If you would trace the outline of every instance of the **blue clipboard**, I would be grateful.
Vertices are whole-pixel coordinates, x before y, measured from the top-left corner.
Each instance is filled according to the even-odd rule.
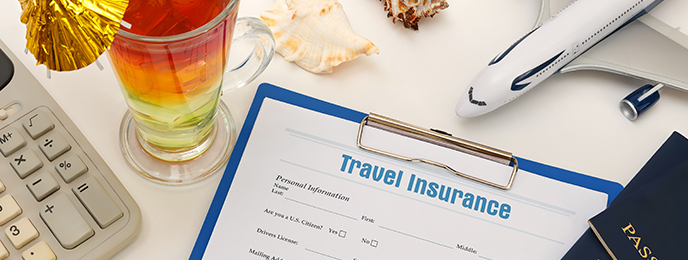
[[[258,88],[246,119],[242,128],[235,146],[206,217],[189,259],[202,259],[214,229],[240,162],[263,102],[267,97],[272,99],[354,122],[359,123],[368,115],[364,113],[301,94],[276,86],[264,82]],[[583,187],[592,190],[608,194],[608,205],[624,187],[618,183],[566,170],[517,157],[520,169],[552,179]]]

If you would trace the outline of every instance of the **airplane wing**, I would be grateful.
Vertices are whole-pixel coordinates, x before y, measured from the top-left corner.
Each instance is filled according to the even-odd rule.
[[[647,14],[639,19],[629,24],[596,45],[560,70],[563,73],[581,70],[595,70],[609,72],[657,83],[662,83],[670,87],[688,91],[688,45],[688,35]],[[548,19],[551,13],[550,6],[550,0],[542,0],[540,13],[536,26]]]

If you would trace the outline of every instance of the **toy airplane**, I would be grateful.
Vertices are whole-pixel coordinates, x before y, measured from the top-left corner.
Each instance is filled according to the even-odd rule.
[[[646,85],[635,91],[619,103],[622,113],[630,120],[634,120],[659,99],[659,88],[666,86],[688,91],[688,36],[653,17],[646,14],[664,0],[576,0],[550,18],[550,0],[542,0],[540,14],[536,27],[507,49],[495,57],[476,77],[461,98],[456,108],[457,115],[461,117],[475,117],[489,112],[519,97],[553,74],[581,70],[597,70],[610,72],[641,79],[657,85]]]

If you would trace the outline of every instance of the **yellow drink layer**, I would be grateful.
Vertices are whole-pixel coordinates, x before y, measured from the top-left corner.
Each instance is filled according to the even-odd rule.
[[[203,87],[191,92],[202,92],[194,95],[172,94],[161,97],[157,96],[148,100],[146,95],[138,95],[128,89],[123,87],[130,110],[135,119],[141,138],[156,148],[172,152],[193,149],[207,137],[214,127],[216,109],[219,99],[220,83],[219,79],[213,86]],[[187,97],[187,101],[182,100]]]

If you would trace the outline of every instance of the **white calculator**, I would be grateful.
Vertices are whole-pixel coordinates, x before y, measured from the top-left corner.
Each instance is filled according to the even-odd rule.
[[[107,259],[132,241],[140,231],[141,215],[139,207],[96,151],[44,88],[13,54],[0,39],[0,233],[0,259],[48,260],[57,259]]]

